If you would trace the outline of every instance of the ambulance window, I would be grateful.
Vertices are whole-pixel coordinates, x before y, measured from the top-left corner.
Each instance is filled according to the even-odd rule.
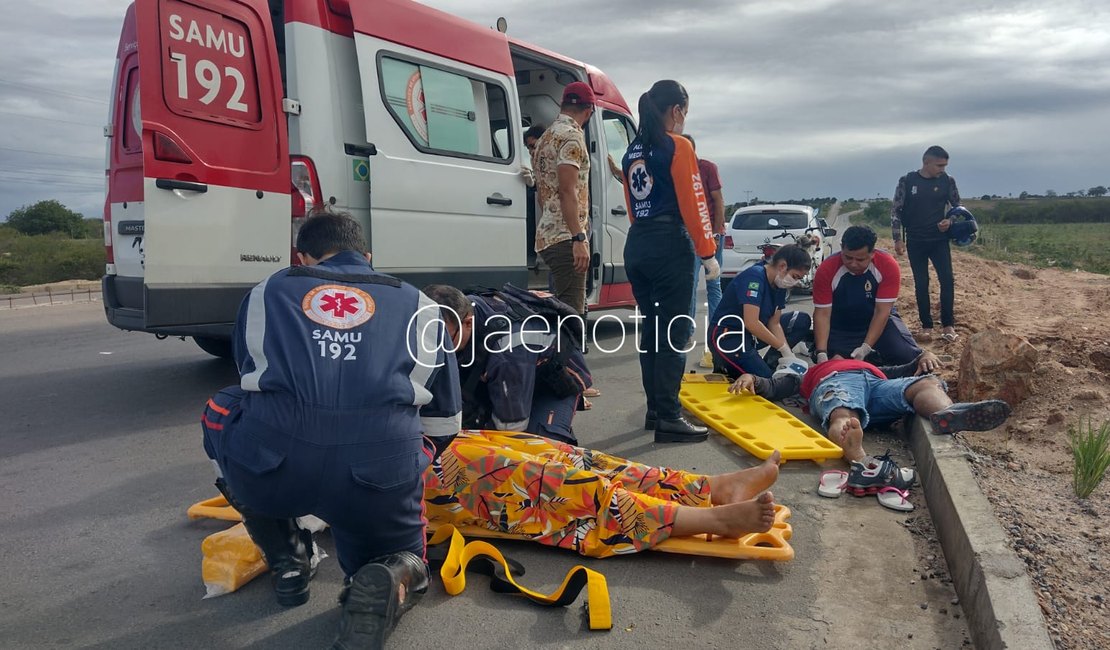
[[[495,156],[499,158],[508,158],[511,150],[508,141],[508,130],[505,128],[500,128],[493,131],[493,136]]]
[[[634,130],[628,120],[617,113],[605,111],[603,118],[607,150],[609,154],[617,164],[620,164],[631,141],[635,136]]]
[[[505,91],[498,85],[434,67],[383,56],[379,60],[382,89],[388,109],[416,148],[429,153],[503,161],[511,158],[511,151],[495,143],[494,133],[509,111]]]
[[[122,133],[122,149],[128,153],[135,153],[141,150],[141,129],[140,96],[138,89],[139,69],[137,65],[129,70],[125,87],[126,91],[123,101],[123,109],[122,120],[118,128]]]

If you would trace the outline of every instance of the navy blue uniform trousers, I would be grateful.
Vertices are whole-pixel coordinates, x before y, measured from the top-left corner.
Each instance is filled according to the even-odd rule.
[[[755,346],[745,346],[741,349],[733,352],[727,352],[719,348],[731,349],[728,340],[729,328],[716,328],[711,331],[710,347],[716,357],[722,360],[729,376],[736,377],[745,373],[763,377],[771,377],[774,369],[770,368]],[[797,311],[781,313],[780,322],[788,344],[791,348],[810,337],[812,320],[808,313]],[[722,345],[718,347],[718,339],[722,336],[726,337]]]
[[[900,365],[908,363],[918,358],[922,351],[896,311],[893,310],[883,331],[873,347],[875,352],[881,357],[881,364]],[[866,336],[866,330],[849,332],[831,329],[828,337],[827,352],[830,358],[838,354],[845,358],[849,358],[852,352],[862,344]]]
[[[234,499],[252,514],[281,520],[313,514],[330,525],[340,566],[348,577],[361,567],[382,556],[407,551],[424,558],[426,521],[423,515],[424,470],[434,455],[429,442],[424,441],[349,442],[334,434],[346,427],[339,424],[348,414],[314,414],[323,426],[297,431],[273,425],[251,414],[250,402],[260,396],[235,386],[224,389],[209,401],[202,420],[205,451],[217,465]]]
[[[624,251],[625,268],[641,315],[639,350],[642,383],[646,394],[647,410],[656,412],[658,419],[665,420],[679,417],[681,408],[678,395],[686,361],[685,348],[693,330],[693,323],[688,313],[694,290],[694,246],[680,218],[676,216],[662,216],[647,220],[637,220],[630,228]]]

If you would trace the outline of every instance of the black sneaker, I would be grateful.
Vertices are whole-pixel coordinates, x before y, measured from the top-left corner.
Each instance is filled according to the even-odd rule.
[[[691,423],[683,417],[680,416],[674,419],[660,419],[656,421],[654,440],[658,443],[702,442],[708,438],[708,428]]]
[[[916,474],[914,470],[909,468],[900,468],[895,461],[891,459],[888,451],[884,455],[871,458],[866,458],[861,462],[852,460],[846,486],[846,491],[857,496],[863,496],[877,494],[883,487],[893,487],[905,491],[912,487],[916,481]]]
[[[1012,412],[1011,407],[1005,402],[1001,400],[988,400],[972,403],[957,403],[930,416],[930,420],[935,432],[939,434],[950,434],[962,431],[986,431],[1002,425]]]

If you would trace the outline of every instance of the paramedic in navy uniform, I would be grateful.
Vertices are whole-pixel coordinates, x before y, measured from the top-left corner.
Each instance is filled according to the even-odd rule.
[[[578,446],[572,425],[575,412],[583,405],[582,389],[592,385],[592,379],[579,347],[569,340],[560,340],[566,329],[553,332],[535,322],[513,322],[507,315],[504,301],[492,296],[466,295],[456,288],[446,285],[429,285],[422,290],[439,305],[448,334],[455,347],[460,377],[463,409],[462,428],[525,432]]]
[[[707,428],[689,422],[682,415],[678,395],[686,359],[684,350],[694,325],[688,314],[694,290],[694,257],[701,258],[709,282],[720,275],[710,213],[692,144],[681,136],[688,109],[688,94],[682,85],[670,79],[656,82],[639,100],[640,127],[621,164],[631,224],[624,252],[626,271],[642,318],[638,352],[647,405],[645,429],[655,429],[655,442],[697,442],[707,439]]]
[[[226,388],[209,401],[203,420],[205,450],[217,466],[217,485],[239,510],[252,539],[261,548],[271,570],[278,601],[284,605],[300,605],[308,600],[312,545],[310,534],[298,527],[294,518],[312,514],[330,524],[340,566],[347,578],[337,648],[380,647],[402,613],[414,605],[430,580],[424,556],[426,523],[422,515],[423,473],[435,453],[432,438],[448,439],[458,433],[461,407],[455,358],[444,350],[439,307],[414,287],[372,269],[359,225],[345,214],[325,213],[309,218],[297,234],[297,253],[304,265],[279,271],[257,285],[242,302],[233,337],[234,356],[241,376],[241,385]]]
[[[895,305],[900,288],[900,268],[892,255],[876,248],[877,235],[868,226],[850,226],[841,236],[841,251],[825,259],[815,274],[813,286],[813,318],[816,360],[819,364],[837,356],[865,361],[876,351],[885,365],[900,365],[909,363],[922,356],[922,352],[898,314]]]

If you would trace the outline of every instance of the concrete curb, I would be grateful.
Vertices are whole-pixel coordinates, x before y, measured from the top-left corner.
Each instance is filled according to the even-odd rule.
[[[1055,646],[1051,639],[1024,563],[1015,554],[985,495],[981,491],[968,463],[966,450],[951,437],[933,434],[931,425],[925,418],[915,417],[910,432],[911,444],[930,513],[968,623],[975,646],[981,650],[994,649],[1052,650]]]

